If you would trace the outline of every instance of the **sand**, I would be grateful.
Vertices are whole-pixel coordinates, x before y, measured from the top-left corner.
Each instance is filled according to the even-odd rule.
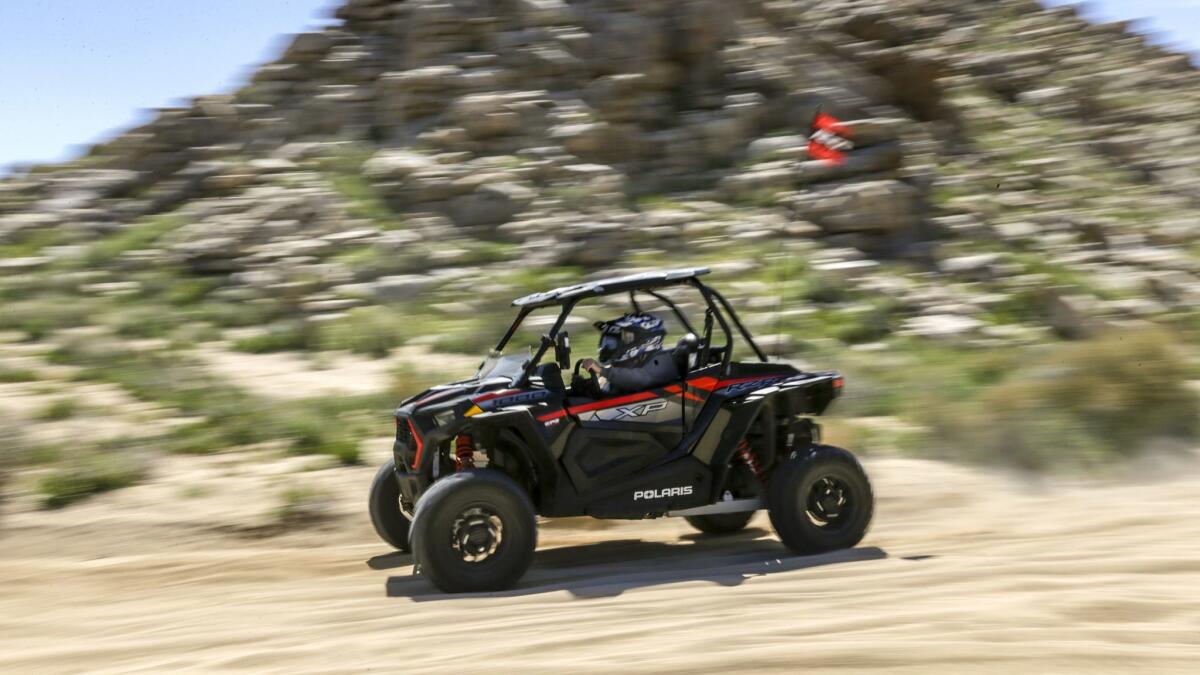
[[[12,506],[4,524],[0,565],[0,673],[232,671],[267,672],[619,672],[864,671],[976,673],[1049,672],[1195,672],[1200,665],[1200,472],[1190,467],[1170,477],[1089,484],[1038,483],[937,462],[896,459],[867,461],[879,497],[875,524],[859,549],[814,557],[786,556],[761,514],[743,535],[716,539],[697,536],[679,519],[633,522],[558,521],[544,526],[534,567],[515,591],[489,595],[445,597],[412,572],[409,556],[389,552],[372,534],[363,509],[370,467],[285,474],[281,466],[247,477],[226,459],[182,458],[160,470],[157,481],[51,514]],[[286,481],[310,481],[331,492],[333,519],[321,527],[256,539],[264,532],[228,524],[240,513],[271,506],[264,494]],[[178,496],[181,485],[207,485],[208,496],[189,499]]]

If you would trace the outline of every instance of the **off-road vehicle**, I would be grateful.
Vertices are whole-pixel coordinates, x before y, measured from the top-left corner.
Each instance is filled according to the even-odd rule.
[[[370,490],[370,514],[377,533],[390,545],[413,553],[417,569],[445,592],[500,590],[515,585],[532,562],[537,538],[537,518],[578,517],[633,519],[680,516],[697,529],[717,536],[744,528],[757,510],[765,509],[782,543],[796,553],[808,554],[856,546],[865,533],[873,512],[873,493],[862,467],[848,451],[820,443],[819,427],[811,418],[822,413],[841,391],[844,379],[836,372],[803,372],[788,364],[769,361],[723,295],[699,280],[709,269],[697,268],[646,273],[586,282],[515,299],[517,316],[473,378],[431,388],[403,402],[395,412],[393,458],[381,467]],[[645,391],[608,397],[588,395],[576,360],[570,387],[562,376],[572,365],[567,327],[572,311],[590,301],[611,307],[617,294],[626,294],[636,313],[647,301],[668,311],[685,335],[668,355],[677,363],[678,381]],[[552,314],[534,326],[549,326],[535,346],[513,351],[514,338],[538,309]],[[753,362],[733,360],[738,337],[756,358]],[[685,310],[704,314],[698,331]]]

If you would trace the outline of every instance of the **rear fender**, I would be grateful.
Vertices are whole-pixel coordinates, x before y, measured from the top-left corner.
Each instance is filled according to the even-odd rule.
[[[714,475],[712,486],[713,492],[712,501],[716,501],[720,495],[716,493],[723,489],[734,456],[740,443],[746,436],[757,419],[762,415],[774,416],[773,407],[767,399],[759,399],[752,401],[737,401],[728,403],[723,407],[730,414],[729,421],[723,431],[709,462]],[[768,442],[773,443],[773,423],[764,426],[770,430],[772,435]]]
[[[820,415],[840,393],[840,377],[837,373],[824,372],[801,374],[751,390],[723,403],[720,410],[728,416],[719,438],[706,459],[714,474],[713,491],[721,491],[739,444],[760,417],[769,421],[762,425],[764,455],[759,458],[766,467],[770,465],[778,448],[778,431],[777,418],[784,417],[789,423],[796,415]],[[789,424],[787,436],[795,438],[801,435],[792,432]],[[714,493],[713,500],[720,497]]]

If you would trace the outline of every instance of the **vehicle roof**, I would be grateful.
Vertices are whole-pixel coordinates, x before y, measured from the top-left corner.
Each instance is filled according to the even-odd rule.
[[[710,269],[705,267],[675,269],[651,271],[591,281],[532,294],[518,298],[511,303],[515,306],[535,308],[560,304],[585,298],[614,294],[628,291],[647,290],[675,284],[710,273]]]

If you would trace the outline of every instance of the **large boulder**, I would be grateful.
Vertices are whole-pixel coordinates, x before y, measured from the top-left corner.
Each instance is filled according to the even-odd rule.
[[[919,191],[912,186],[897,180],[879,180],[824,186],[804,194],[795,203],[800,216],[815,223],[831,233],[856,232],[885,233],[897,233],[915,229],[919,222]]]
[[[515,183],[502,182],[480,186],[471,193],[454,198],[447,203],[446,210],[447,214],[458,226],[465,227],[494,226],[506,223],[525,208],[537,195],[532,189]]]
[[[301,33],[295,36],[292,42],[285,52],[282,61],[289,63],[305,63],[318,61],[332,46],[333,42],[330,36],[324,33]]]
[[[376,154],[363,165],[363,172],[368,178],[377,181],[402,180],[414,173],[435,167],[436,163],[428,156],[406,150],[385,150]]]
[[[400,125],[422,117],[440,112],[452,101],[462,81],[462,69],[453,65],[433,65],[400,72],[385,73],[379,80],[380,104],[377,114],[381,122],[388,125]]]

